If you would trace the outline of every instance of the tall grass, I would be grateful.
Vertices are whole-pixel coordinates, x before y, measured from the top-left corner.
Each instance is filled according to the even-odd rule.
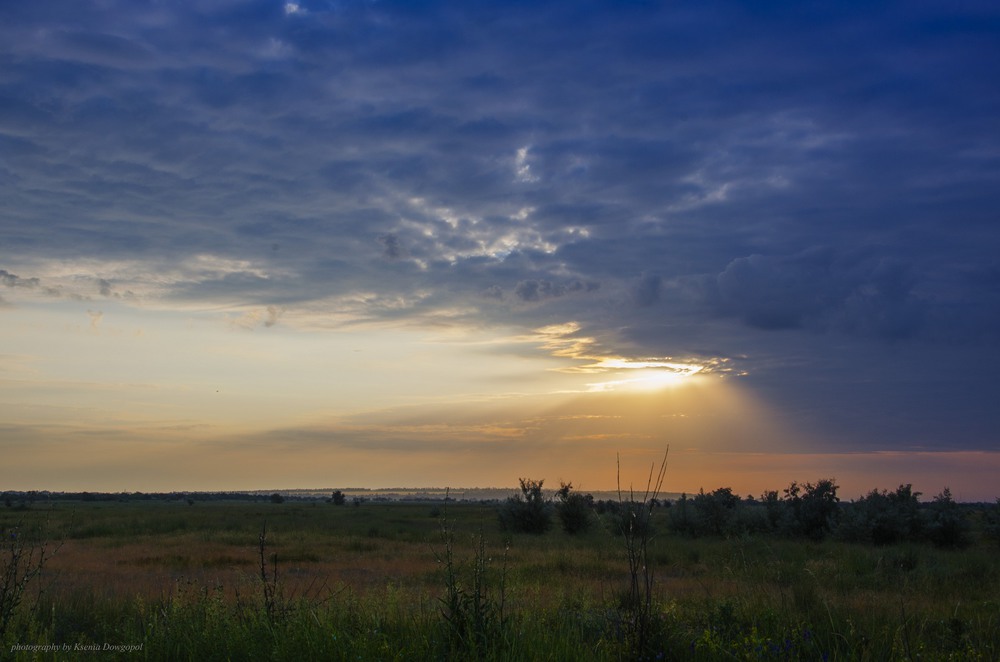
[[[292,659],[369,660],[558,660],[683,659],[706,660],[1000,660],[1000,563],[991,540],[959,551],[918,544],[884,547],[830,540],[815,542],[748,536],[696,539],[667,534],[666,508],[649,509],[650,526],[659,533],[646,539],[643,563],[657,574],[648,605],[653,623],[641,650],[634,649],[622,621],[622,594],[628,594],[635,571],[611,513],[596,519],[592,529],[576,536],[553,530],[541,536],[501,532],[492,505],[455,503],[447,505],[447,537],[442,537],[441,516],[428,504],[365,504],[360,508],[287,503],[283,504],[87,504],[15,513],[26,527],[45,520],[53,538],[67,537],[67,544],[45,566],[3,635],[0,659],[62,659],[12,646],[141,646],[141,652],[100,652],[101,659],[193,660]],[[72,538],[88,521],[100,523],[104,534]],[[13,523],[15,514],[0,511],[0,527]],[[467,625],[455,626],[458,613]]]

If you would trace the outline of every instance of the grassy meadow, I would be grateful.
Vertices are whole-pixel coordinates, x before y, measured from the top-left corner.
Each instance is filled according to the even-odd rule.
[[[653,533],[641,543],[640,595],[649,600],[646,612],[628,591],[633,575],[623,539],[609,516],[594,513],[588,530],[572,536],[556,527],[542,534],[512,533],[500,528],[497,503],[389,502],[338,506],[322,501],[129,501],[36,503],[26,508],[0,507],[0,529],[22,544],[21,568],[44,542],[48,557],[40,573],[24,586],[22,600],[3,632],[0,659],[301,660],[610,660],[635,659],[752,660],[1000,660],[1000,556],[995,543],[978,539],[960,551],[913,543],[890,546],[745,535],[692,538],[669,531],[666,508],[653,508]],[[636,640],[637,614],[642,620],[641,643]],[[5,563],[15,547],[7,540]]]

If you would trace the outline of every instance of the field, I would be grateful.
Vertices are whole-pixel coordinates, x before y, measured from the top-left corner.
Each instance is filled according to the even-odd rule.
[[[995,544],[979,540],[963,550],[942,550],[926,544],[883,546],[827,540],[817,542],[750,535],[691,539],[668,531],[665,508],[653,509],[653,532],[641,552],[653,579],[647,594],[646,570],[631,571],[625,542],[607,515],[592,514],[593,524],[584,534],[570,535],[555,527],[543,534],[511,534],[500,527],[495,503],[394,502],[336,506],[321,500],[272,503],[263,498],[257,502],[197,501],[56,502],[0,509],[0,531],[15,531],[23,552],[45,543],[49,559],[24,590],[23,601],[4,632],[0,658],[18,660],[78,658],[176,660],[268,659],[401,660],[432,659],[567,660],[671,659],[740,660],[1000,660],[1000,562]],[[639,579],[639,603],[630,591],[632,579]]]

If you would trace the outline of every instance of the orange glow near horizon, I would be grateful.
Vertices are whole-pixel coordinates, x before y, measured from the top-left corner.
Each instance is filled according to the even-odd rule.
[[[728,486],[743,495],[829,477],[836,478],[845,497],[909,482],[930,495],[949,485],[958,496],[989,500],[1000,465],[1000,453],[829,453],[830,445],[786,425],[780,413],[755,397],[719,363],[599,356],[593,339],[573,337],[580,327],[572,323],[545,328],[532,336],[498,339],[455,328],[436,336],[414,329],[376,328],[321,333],[280,328],[261,335],[190,312],[181,320],[119,306],[106,306],[100,318],[51,306],[11,309],[0,337],[6,352],[0,375],[0,414],[4,423],[5,462],[0,477],[3,489],[83,491],[245,490],[339,486],[394,487],[514,486],[520,477],[572,482],[580,490],[615,490],[619,457],[623,486],[643,487],[651,465],[670,447],[666,491],[688,493]]]

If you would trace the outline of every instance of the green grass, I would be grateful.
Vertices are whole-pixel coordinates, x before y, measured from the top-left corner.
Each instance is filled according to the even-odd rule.
[[[325,503],[100,503],[39,505],[24,511],[0,510],[0,528],[16,525],[52,542],[65,541],[3,637],[0,659],[33,660],[76,658],[171,660],[436,660],[629,660],[622,603],[627,573],[622,540],[603,521],[578,538],[554,529],[541,536],[501,532],[493,505],[454,503],[444,508],[427,504],[383,503],[336,507]],[[695,540],[671,535],[660,520],[648,551],[655,577],[655,620],[647,658],[711,660],[1000,660],[1000,567],[996,547],[981,542],[958,552],[923,545],[880,547],[831,541],[810,542],[758,537]],[[495,608],[503,599],[503,614],[475,641],[457,636],[444,617],[447,580],[441,514],[451,535],[455,579],[466,596],[479,578]],[[267,522],[266,555],[277,554],[278,608],[268,613],[259,576],[258,535]],[[47,644],[70,646],[136,645],[139,652],[38,653],[11,647]],[[475,563],[482,542],[483,565]]]

